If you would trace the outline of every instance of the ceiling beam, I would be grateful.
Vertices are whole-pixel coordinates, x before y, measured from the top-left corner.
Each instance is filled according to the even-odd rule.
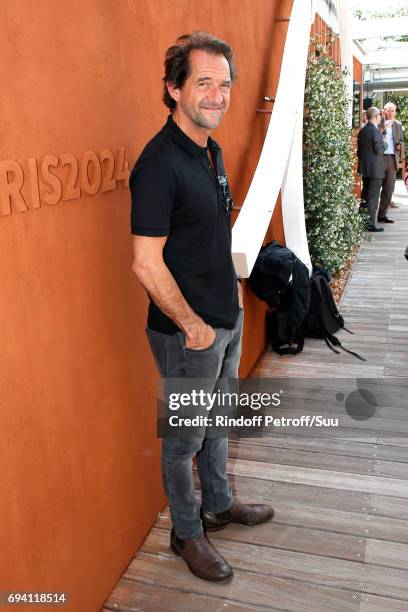
[[[385,18],[366,20],[354,20],[352,26],[352,38],[355,40],[393,36],[406,35],[408,32],[408,16],[406,17]]]

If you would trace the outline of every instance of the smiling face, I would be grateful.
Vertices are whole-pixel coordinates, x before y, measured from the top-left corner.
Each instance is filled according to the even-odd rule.
[[[208,131],[217,128],[229,106],[231,85],[230,69],[227,59],[222,55],[217,55],[198,50],[192,50],[189,57],[190,73],[182,88],[176,88],[168,83],[168,90],[172,98],[178,103],[174,115],[184,124],[188,124],[192,129],[203,128]]]

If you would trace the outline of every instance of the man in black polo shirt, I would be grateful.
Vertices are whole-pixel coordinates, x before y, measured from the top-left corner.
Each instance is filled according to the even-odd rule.
[[[205,391],[213,391],[220,380],[237,378],[241,347],[243,310],[231,253],[231,200],[220,147],[209,135],[218,126],[229,105],[231,87],[236,75],[233,54],[229,45],[204,32],[195,32],[180,38],[166,52],[163,101],[171,112],[165,126],[146,146],[133,168],[130,181],[132,200],[131,228],[134,235],[134,255],[133,270],[147,291],[150,299],[147,333],[160,374],[165,379],[202,379]],[[222,528],[231,522],[253,525],[265,522],[274,516],[272,508],[259,504],[242,504],[233,498],[226,471],[228,445],[226,436],[210,436],[204,426],[192,430],[190,435],[163,437],[162,450],[163,483],[169,500],[172,519],[171,548],[178,555],[182,556],[191,571],[202,579],[222,581],[232,577],[232,569],[211,544],[204,532]],[[201,513],[196,501],[191,461],[195,455],[200,479],[202,503]]]

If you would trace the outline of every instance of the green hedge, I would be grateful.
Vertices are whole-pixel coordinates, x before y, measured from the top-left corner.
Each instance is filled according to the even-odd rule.
[[[348,126],[348,100],[344,79],[337,65],[327,54],[327,48],[317,45],[315,53],[309,58],[306,78],[304,128],[304,190],[306,225],[310,253],[313,264],[324,268],[331,274],[341,268],[346,262],[352,249],[360,241],[363,231],[363,220],[359,212],[359,201],[354,195],[352,131]]]
[[[401,122],[405,130],[405,139],[407,138],[408,130],[408,95],[401,95],[393,94],[390,99],[397,107],[396,119]]]

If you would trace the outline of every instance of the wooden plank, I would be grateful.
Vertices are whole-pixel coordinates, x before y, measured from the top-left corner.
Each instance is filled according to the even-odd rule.
[[[343,456],[358,458],[373,458],[391,461],[408,462],[408,447],[399,447],[383,444],[364,442],[357,442],[354,440],[346,440],[336,439],[334,442],[331,438],[303,437],[290,434],[280,433],[281,434],[273,433],[261,438],[247,438],[239,442],[229,442],[232,444],[240,444],[272,447],[276,449],[301,450],[326,453],[330,452],[332,456]]]
[[[392,461],[384,462],[379,460],[366,458],[360,458],[357,462],[354,457],[341,457],[327,453],[289,450],[282,449],[276,450],[272,448],[230,443],[230,450],[229,454],[230,458],[251,461],[258,461],[266,463],[270,463],[320,469],[328,471],[346,472],[352,474],[374,474],[385,477],[404,479],[408,479],[408,467],[405,463],[390,462]]]
[[[216,542],[216,547],[224,558],[228,560],[234,570],[250,571],[254,579],[258,575],[282,578],[311,583],[322,586],[365,592],[398,599],[408,599],[408,571],[395,568],[388,568],[351,561],[301,553],[243,542],[239,542],[218,538]],[[168,531],[154,528],[143,545],[143,552],[152,554],[161,555],[168,545],[169,537]]]
[[[303,526],[302,521],[307,519],[309,526],[318,528],[323,525],[319,521],[323,520],[327,530],[336,530],[336,514],[338,513],[339,532],[348,533],[365,533],[362,527],[366,528],[364,517],[359,523],[357,532],[347,530],[347,525],[351,518],[350,513],[363,514],[372,513],[378,519],[376,524],[380,528],[378,534],[372,536],[379,538],[405,542],[400,536],[407,530],[408,506],[404,498],[371,494],[351,490],[341,497],[341,510],[339,510],[339,495],[338,490],[329,488],[293,483],[267,481],[249,477],[242,478],[229,474],[229,479],[234,495],[250,502],[256,500],[268,503],[275,507],[276,512],[286,504],[279,520],[288,524]],[[327,510],[327,519],[314,516],[322,508]],[[390,530],[383,531],[384,524],[380,522],[382,518],[389,522]],[[302,517],[301,513],[308,509],[308,517]],[[195,480],[199,487],[198,475],[194,472]],[[391,519],[401,519],[394,523]]]
[[[363,343],[360,335],[366,330],[362,330],[351,322],[347,322],[347,324],[353,332],[353,337],[345,332],[336,334],[336,335],[346,348],[349,348],[349,343],[357,341],[362,350],[365,352],[365,357],[369,359],[389,349],[389,344],[385,328],[382,338],[374,340],[369,330],[367,330],[369,337],[368,335]],[[310,342],[310,340],[306,340],[303,354],[319,356],[317,355],[322,355],[322,345],[318,342]],[[407,347],[401,345],[397,350],[404,355],[407,351]]]
[[[252,529],[238,525],[230,524],[227,528],[211,534],[211,539],[216,545],[217,539],[224,539],[304,553],[312,555],[318,555],[358,562],[364,561],[372,564],[408,570],[408,545],[404,544],[360,536],[348,535],[343,533],[331,532],[320,529],[307,528],[283,524],[273,520],[268,523]],[[168,509],[160,515],[155,527],[169,531],[171,527],[170,514]]]
[[[408,375],[408,368],[405,366],[388,366],[386,365],[384,369],[384,375],[392,377],[397,376],[404,376]]]
[[[217,539],[225,539],[234,541],[251,543],[255,545],[265,546],[315,555],[320,555],[360,562],[363,558],[367,541],[365,537],[335,533],[317,529],[286,525],[273,520],[266,524],[258,526],[254,529],[232,524],[222,530],[209,535],[216,546]],[[168,509],[160,515],[156,525],[159,529],[170,530],[171,522]],[[400,555],[391,553],[389,563],[384,562],[387,556],[386,550],[382,555],[384,561],[383,565],[387,565],[391,567],[400,567],[399,562]]]
[[[275,509],[274,523],[311,529],[318,529],[329,532],[338,533],[408,544],[408,523],[406,519],[407,506],[396,506],[392,515],[392,508],[385,506],[385,513],[381,504],[383,497],[378,495],[372,498],[368,494],[364,497],[360,496],[349,501],[351,492],[341,498],[332,496],[325,498],[319,490],[313,491],[314,487],[310,487],[303,496],[294,488],[293,495],[282,499],[270,493],[256,491],[248,495],[247,479],[242,479],[237,483],[233,481],[233,489],[238,498],[244,502],[249,503],[256,501],[270,503]],[[333,504],[334,508],[324,503],[326,499]],[[406,501],[400,498],[399,503]],[[354,510],[349,509],[352,503]],[[315,498],[311,497],[315,492]]]
[[[329,375],[335,378],[365,378],[383,377],[384,373],[384,366],[361,365],[355,362],[348,364],[341,360],[341,355],[336,355],[340,358],[334,362],[322,363],[317,369],[314,363],[306,364],[299,361],[289,361],[289,356],[281,356],[281,361],[278,363],[269,359],[262,359],[255,367],[253,371],[254,376],[266,378],[275,378],[283,375],[292,377],[323,378]]]
[[[122,578],[103,607],[103,611],[127,612],[134,611],[153,612],[157,611],[170,612],[185,612],[189,611],[200,612],[220,612],[226,610],[233,612],[260,611],[266,608],[255,606],[249,603],[243,605],[228,598],[223,597],[221,593],[215,598],[202,593],[189,592],[181,588],[174,588],[157,584],[150,584],[132,579]],[[275,611],[276,608],[268,606],[268,610]]]
[[[408,420],[384,418],[376,416],[373,416],[363,421],[360,421],[349,416],[342,407],[334,406],[332,412],[326,411],[326,406],[322,403],[308,401],[302,408],[301,404],[296,410],[285,408],[286,401],[280,408],[268,409],[266,413],[270,416],[280,419],[284,417],[287,419],[298,419],[302,416],[309,416],[312,424],[312,417],[320,415],[329,426],[309,426],[291,425],[289,420],[284,425],[282,420],[282,425],[272,425],[265,426],[264,436],[283,428],[290,434],[300,429],[305,436],[318,434],[321,430],[326,436],[335,438],[339,436],[338,432],[348,429],[351,438],[354,434],[358,435],[361,430],[368,431],[371,437],[372,433],[378,435],[378,433],[385,434],[389,433],[406,437],[408,440]],[[310,410],[305,406],[310,406],[311,404],[315,404],[314,410]],[[319,410],[319,404],[324,406],[323,410]],[[262,428],[258,431],[261,438]]]
[[[229,461],[229,472],[238,476],[246,476],[269,480],[278,480],[288,482],[294,482],[332,488],[349,491],[357,491],[408,498],[408,480],[397,479],[366,475],[355,475],[332,471],[328,480],[325,470],[301,468],[295,466],[286,466],[277,464],[271,465],[267,463],[255,462],[236,459]]]
[[[368,563],[384,566],[408,569],[408,545],[395,542],[388,542],[383,540],[367,539],[366,543],[364,560]]]
[[[382,418],[392,419],[394,418],[408,420],[408,411],[406,407],[393,407],[391,408],[387,406],[380,406],[377,410],[376,414]],[[399,400],[395,403],[399,404]]]
[[[241,381],[240,390],[257,390],[261,391],[266,390],[283,391],[285,397],[300,399],[328,399],[333,400],[336,393],[340,392],[347,393],[357,388],[358,378],[343,378],[321,377],[317,379],[313,379],[302,377],[293,378],[283,375],[275,378],[271,381],[267,378],[255,377]],[[408,379],[405,377],[395,377],[385,379],[369,378],[365,378],[360,381],[365,389],[372,391],[380,398],[383,405],[393,405],[393,400],[398,399],[405,400],[408,387]],[[406,407],[406,403],[401,401],[401,405]]]
[[[401,601],[391,598],[385,598],[370,594],[366,594],[362,593],[361,598],[359,612],[407,612],[407,601]]]
[[[275,509],[274,521],[278,523],[306,528],[319,529],[332,532],[377,539],[400,543],[408,544],[408,521],[393,519],[381,516],[377,516],[370,511],[370,505],[364,506],[366,510],[359,513],[352,513],[341,510],[328,510],[322,506],[301,505],[294,507],[293,503],[286,501],[279,504],[271,502]],[[338,499],[339,504],[342,501]]]
[[[177,558],[171,553],[164,552],[161,548],[160,554],[153,555],[140,552],[137,558],[132,561],[124,574],[127,579],[134,579],[149,584],[158,584],[200,594],[204,594],[215,597],[223,597],[245,604],[268,607],[271,603],[279,609],[296,612],[308,612],[312,610],[318,612],[359,612],[360,592],[344,590],[306,583],[299,580],[293,580],[269,575],[265,576],[238,568],[234,570],[234,579],[229,583],[219,585],[198,579],[190,573],[181,559]]]
[[[327,363],[339,363],[339,359],[342,365],[346,364],[352,366],[356,363],[357,358],[346,352],[340,352],[339,356],[326,347],[327,353],[317,352],[309,352],[308,347],[309,343],[306,338],[305,347],[302,353],[295,356],[296,363],[309,364],[313,364],[315,368],[320,368],[323,363],[327,372]],[[358,346],[350,346],[347,337],[338,337],[346,349],[356,352],[366,359],[369,367],[381,367],[384,363],[385,358],[386,344],[382,351],[377,347],[376,351],[371,350],[367,351],[364,345],[360,340]]]
[[[314,439],[331,440],[333,445],[338,441],[348,441],[350,440],[359,442],[376,444],[382,441],[388,444],[388,439],[391,440],[390,445],[405,447],[408,443],[407,436],[402,437],[394,432],[387,433],[380,430],[377,431],[365,429],[358,429],[357,431],[351,427],[343,427],[339,426],[335,428],[310,428],[294,427],[290,428],[286,427],[275,427],[265,432],[259,432],[255,435],[251,435],[247,432],[243,436],[236,435],[234,438],[233,431],[229,433],[230,439],[237,439],[245,442],[250,439],[259,440],[267,438],[271,435],[292,435],[301,439],[308,439],[310,436],[311,431]]]

